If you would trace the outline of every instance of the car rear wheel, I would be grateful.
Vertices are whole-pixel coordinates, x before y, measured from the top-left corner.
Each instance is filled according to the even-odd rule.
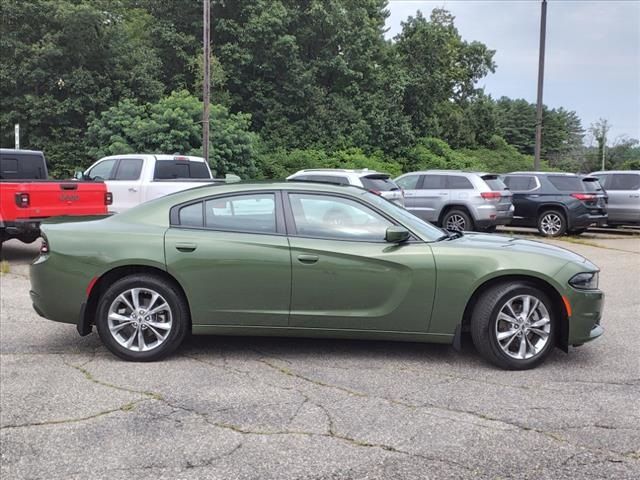
[[[123,359],[131,361],[155,361],[167,356],[177,348],[183,340],[187,332],[189,323],[189,311],[182,294],[176,286],[166,280],[150,275],[132,275],[119,280],[109,287],[100,299],[97,311],[96,326],[101,339],[109,350]]]
[[[567,229],[567,224],[565,216],[562,212],[555,210],[548,210],[541,213],[538,219],[538,229],[541,234],[548,237],[558,237],[563,235]]]
[[[467,212],[463,210],[454,209],[447,212],[444,216],[442,222],[443,227],[448,230],[453,231],[468,231],[473,230],[473,222]]]
[[[548,296],[538,288],[525,282],[518,282],[510,284],[504,284],[493,287],[482,295],[474,309],[471,322],[471,331],[474,344],[483,357],[490,362],[504,369],[517,370],[529,369],[538,365],[549,355],[555,343],[556,311]]]

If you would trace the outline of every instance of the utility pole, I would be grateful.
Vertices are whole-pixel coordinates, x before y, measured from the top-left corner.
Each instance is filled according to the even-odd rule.
[[[601,170],[604,171],[606,170],[605,165],[605,160],[606,140],[606,132],[603,127],[602,149],[602,163]]]
[[[209,162],[209,125],[210,81],[210,0],[203,0],[203,84],[203,116],[202,120],[203,128],[202,140],[203,156],[207,163]]]
[[[543,93],[544,71],[545,48],[546,36],[546,22],[547,0],[542,0],[541,11],[540,34],[539,59],[538,73],[537,96],[536,123],[535,141],[534,170],[540,170],[541,145],[542,139],[543,105]]]

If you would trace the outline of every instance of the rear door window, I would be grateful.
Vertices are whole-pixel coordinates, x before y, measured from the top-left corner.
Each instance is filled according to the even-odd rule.
[[[447,177],[447,183],[449,189],[473,189],[473,185],[471,183],[468,178],[462,176],[456,175],[452,175]]]
[[[142,159],[121,159],[118,165],[117,169],[114,180],[138,180],[142,169],[143,161]]]
[[[205,202],[205,227],[218,230],[263,233],[276,233],[275,195],[271,193],[264,194],[249,194],[211,199]]]
[[[446,177],[442,175],[432,175],[424,175],[421,189],[425,189],[429,190],[436,189],[442,189],[446,188]]]
[[[360,178],[364,188],[370,191],[378,192],[400,190],[397,184],[387,176],[367,176]]]
[[[608,184],[610,184],[609,190],[640,190],[640,174],[612,174]]]

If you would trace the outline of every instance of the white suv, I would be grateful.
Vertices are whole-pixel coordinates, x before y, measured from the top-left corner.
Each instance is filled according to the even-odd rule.
[[[289,181],[303,181],[349,185],[358,186],[378,195],[399,205],[404,207],[404,193],[390,177],[390,175],[372,170],[366,169],[308,169],[301,170],[286,178]]]

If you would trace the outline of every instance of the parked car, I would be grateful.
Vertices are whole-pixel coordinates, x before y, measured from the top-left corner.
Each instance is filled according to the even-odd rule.
[[[366,169],[308,169],[301,170],[286,178],[289,181],[304,181],[357,186],[365,189],[399,205],[404,207],[404,193],[390,177],[388,174]]]
[[[611,226],[624,225],[640,225],[640,171],[600,171],[589,174],[598,178],[601,184],[606,191],[608,196],[608,214],[607,225]]]
[[[513,172],[503,177],[505,183],[513,193],[513,202],[515,209],[512,225],[517,226],[536,227],[542,235],[552,237],[562,236],[566,233],[581,234],[591,225],[604,225],[607,220],[607,197],[596,177],[554,172]]]
[[[179,346],[188,331],[197,334],[353,338],[449,343],[459,346],[462,332],[468,330],[483,357],[507,369],[526,369],[539,364],[556,345],[563,349],[600,337],[603,294],[598,288],[598,268],[581,256],[561,248],[528,240],[494,235],[443,231],[379,196],[357,187],[301,182],[211,186],[179,192],[98,221],[42,226],[45,238],[40,255],[30,267],[31,296],[35,311],[46,318],[76,325],[81,336],[90,333],[94,324],[104,344],[116,355],[131,361],[151,361],[164,357]]]
[[[494,231],[496,226],[509,223],[513,215],[512,196],[498,175],[450,170],[430,170],[404,174],[394,180],[405,192],[405,208],[420,218],[453,231],[464,231],[477,230]]]
[[[146,201],[179,191],[212,183],[224,183],[223,179],[214,179],[206,161],[202,157],[172,155],[128,154],[105,157],[96,162],[77,178],[88,180],[97,180],[104,181],[113,196],[111,211],[116,212],[124,211]]]
[[[46,162],[43,152],[39,151],[6,149],[0,149],[0,248],[4,241],[15,238],[25,243],[33,243],[40,235],[39,225],[43,219],[56,216],[105,215],[111,200],[111,196],[103,182],[82,182],[49,180]]]

